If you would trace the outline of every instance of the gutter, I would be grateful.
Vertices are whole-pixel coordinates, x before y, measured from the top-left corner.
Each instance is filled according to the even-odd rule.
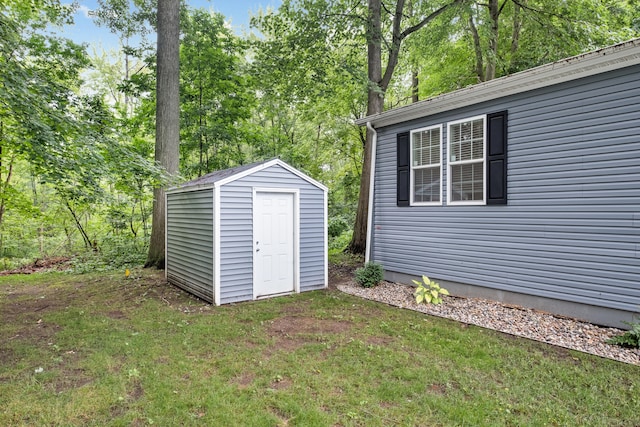
[[[375,177],[376,161],[377,137],[377,132],[369,120],[366,123],[367,128],[371,131],[373,135],[372,139],[371,156],[371,164],[369,182],[369,193],[367,219],[367,230],[365,256],[365,263],[370,261],[371,257],[371,245],[373,234],[372,226],[373,222],[373,210],[374,188]]]

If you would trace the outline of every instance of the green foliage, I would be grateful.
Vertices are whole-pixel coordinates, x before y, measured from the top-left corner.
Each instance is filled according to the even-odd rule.
[[[181,171],[184,176],[190,178],[201,176],[209,172],[226,168],[240,164],[246,163],[248,143],[254,138],[253,131],[248,124],[255,101],[255,92],[251,86],[252,80],[246,71],[246,43],[233,34],[232,30],[225,24],[223,15],[204,9],[188,9],[183,15],[181,24],[183,35],[181,40],[180,59],[180,82],[181,110],[180,143]]]
[[[615,336],[609,339],[607,343],[624,347],[629,348],[640,348],[640,321],[636,322],[625,322],[624,323],[630,326],[630,330],[627,331],[621,335]]]
[[[449,295],[449,291],[444,288],[441,288],[439,284],[432,280],[423,274],[422,281],[412,280],[412,282],[418,286],[414,294],[416,298],[416,303],[435,304],[442,304],[442,295]]]
[[[328,233],[329,237],[336,237],[346,231],[350,226],[346,219],[341,217],[335,218],[329,218],[328,223]]]
[[[374,262],[367,262],[364,266],[360,268],[355,271],[355,278],[357,283],[366,288],[377,286],[384,278],[382,265]]]
[[[77,256],[73,259],[71,272],[76,273],[89,273],[103,271],[123,270],[125,268],[130,268],[143,265],[146,259],[148,244],[148,239],[117,236],[110,236],[103,239],[99,248],[95,251],[87,251]]]
[[[346,230],[339,235],[334,237],[329,237],[329,251],[337,251],[339,252],[344,250],[347,246],[351,239],[352,234],[352,230],[348,229],[350,230]]]

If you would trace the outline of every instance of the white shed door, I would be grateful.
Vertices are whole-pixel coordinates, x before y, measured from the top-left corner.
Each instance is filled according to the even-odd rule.
[[[256,210],[254,218],[254,296],[257,298],[265,296],[286,293],[294,291],[295,252],[294,247],[294,193],[266,192],[257,192],[254,206]]]

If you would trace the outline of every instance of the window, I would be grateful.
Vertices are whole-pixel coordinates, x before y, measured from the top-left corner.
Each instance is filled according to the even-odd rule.
[[[420,129],[411,132],[411,190],[412,204],[441,204],[442,198],[441,184],[442,180],[442,126],[436,126],[432,127]]]
[[[485,116],[471,118],[449,123],[448,128],[448,162],[447,199],[449,204],[485,204]]]
[[[443,170],[446,162],[447,205],[507,205],[507,151],[508,117],[507,110],[448,123],[447,131],[447,157],[443,158],[443,125],[437,125],[396,134],[397,174],[397,206],[401,207],[443,204],[442,190],[444,183]]]

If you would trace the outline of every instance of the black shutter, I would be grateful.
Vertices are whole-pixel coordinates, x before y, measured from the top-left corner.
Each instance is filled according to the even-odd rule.
[[[487,140],[488,144],[486,176],[487,186],[487,191],[486,204],[507,204],[507,111],[503,111],[487,115]]]
[[[410,186],[409,154],[410,144],[409,132],[405,132],[397,134],[397,206],[409,206],[410,204],[409,196]]]

